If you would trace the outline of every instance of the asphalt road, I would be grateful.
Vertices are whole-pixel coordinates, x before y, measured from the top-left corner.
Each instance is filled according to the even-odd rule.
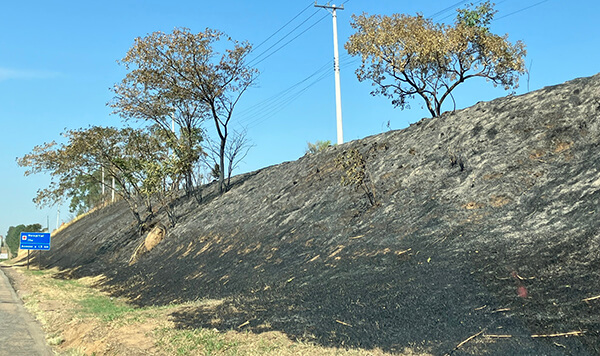
[[[44,334],[40,326],[24,308],[21,301],[10,284],[8,279],[0,267],[0,356],[32,356],[37,355],[44,356],[53,354],[46,343]]]

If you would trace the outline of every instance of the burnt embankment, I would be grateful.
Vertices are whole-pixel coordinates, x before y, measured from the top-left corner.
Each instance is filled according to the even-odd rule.
[[[482,331],[452,354],[531,355],[583,355],[600,353],[600,299],[584,299],[600,295],[600,75],[546,88],[521,96],[511,96],[487,102],[435,119],[425,119],[405,129],[368,137],[239,177],[234,188],[220,197],[206,186],[204,202],[181,199],[177,208],[179,224],[167,232],[165,239],[131,265],[127,262],[143,238],[137,237],[126,208],[118,203],[73,224],[55,236],[52,251],[44,257],[44,265],[61,267],[76,275],[105,273],[104,287],[116,294],[127,296],[140,305],[159,304],[208,298],[224,300],[216,311],[193,308],[171,316],[178,326],[260,331],[279,330],[295,337],[327,345],[401,351],[408,346],[441,355],[452,351],[463,340]],[[378,205],[372,207],[362,191],[340,185],[341,172],[334,165],[336,156],[353,147],[364,155]]]

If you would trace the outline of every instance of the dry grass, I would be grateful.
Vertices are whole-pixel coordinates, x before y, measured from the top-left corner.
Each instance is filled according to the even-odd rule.
[[[103,280],[104,276],[74,280],[57,279],[57,270],[39,271],[13,267],[20,292],[26,307],[42,324],[47,334],[47,342],[60,355],[193,355],[256,356],[260,355],[273,356],[300,355],[355,356],[364,355],[381,356],[390,354],[378,349],[370,350],[328,348],[315,344],[291,340],[283,333],[276,331],[265,332],[260,334],[233,330],[222,332],[215,329],[177,329],[171,319],[170,315],[190,307],[194,308],[215,309],[224,302],[217,300],[203,300],[191,303],[175,304],[161,307],[139,308],[133,307],[125,300],[108,296],[93,287]],[[406,348],[404,355],[428,355]]]
[[[107,201],[98,205],[94,207],[88,211],[75,217],[71,221],[64,223],[51,233],[55,234],[66,228],[82,218],[102,209],[106,207],[116,203],[122,199],[117,195],[114,202]]]

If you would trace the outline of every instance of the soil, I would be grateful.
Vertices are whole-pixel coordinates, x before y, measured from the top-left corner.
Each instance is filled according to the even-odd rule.
[[[408,347],[442,355],[591,355],[600,353],[600,257],[600,74],[519,96],[509,96],[417,123],[403,130],[389,132],[329,148],[322,152],[236,177],[228,193],[217,195],[215,184],[202,187],[202,200],[181,197],[176,208],[178,221],[161,242],[129,266],[132,254],[146,237],[139,235],[123,203],[116,203],[79,220],[54,235],[52,251],[42,256],[42,265],[62,268],[65,277],[103,274],[106,278],[98,285],[116,296],[126,296],[139,305],[158,305],[209,298],[226,301],[215,309],[189,308],[172,315],[179,328],[205,327],[222,331],[241,330],[257,333],[280,331],[292,339],[311,341],[320,345],[401,352]],[[363,190],[340,185],[342,173],[334,164],[336,157],[353,148],[366,159],[366,182],[377,202],[373,207]],[[160,213],[157,220],[168,222]]]

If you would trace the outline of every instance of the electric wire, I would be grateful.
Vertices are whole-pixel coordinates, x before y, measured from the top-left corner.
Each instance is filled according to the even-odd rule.
[[[447,15],[438,20],[440,22],[445,20],[453,16],[454,14],[455,13],[451,13]],[[474,6],[482,2],[484,0],[479,0],[472,3],[471,2],[471,6]],[[451,8],[455,8],[462,3],[466,2],[467,1],[463,1],[459,2],[450,7]],[[432,18],[436,15],[434,15],[430,18]]]
[[[541,4],[548,1],[549,0],[544,0],[537,3],[525,7],[510,13],[493,19],[492,21],[496,21],[510,16]],[[438,20],[440,22],[452,16],[454,14],[450,14]],[[496,6],[503,3],[507,1],[508,0],[503,0],[496,3],[495,4]],[[484,0],[479,0],[472,4],[475,5],[480,3]]]
[[[452,5],[429,16],[429,18],[433,18],[446,12],[450,10],[454,9],[458,6],[468,1],[469,0],[462,0],[464,1],[460,1]]]
[[[324,65],[307,77],[284,90],[250,107],[239,112],[239,117],[237,121],[249,127],[253,127],[271,117],[285,108],[292,102],[299,98],[301,94],[319,82],[333,74],[326,69],[332,64],[329,63]],[[317,10],[264,51],[248,62],[249,65],[256,66],[284,48],[292,42],[315,26],[329,16],[328,14],[320,18],[291,39],[269,53],[268,52],[285,39],[310,20],[320,10]],[[268,41],[308,9],[309,5],[274,33],[256,47],[257,48]],[[348,65],[357,61],[357,60],[348,61],[349,55],[340,59],[340,68]],[[297,88],[304,83],[317,76],[317,78],[300,89]],[[347,4],[350,0],[346,0],[341,5]]]
[[[287,107],[291,103],[296,100],[305,92],[310,88],[325,79],[331,77],[333,73],[327,70],[323,72],[321,69],[321,71],[310,76],[311,78],[318,74],[320,75],[316,79],[304,86],[286,95],[279,96],[276,100],[271,102],[269,106],[263,107],[261,111],[244,118],[243,121],[250,127],[254,127],[268,119]],[[356,60],[352,60],[349,62],[340,63],[340,67],[344,67],[357,61]],[[300,82],[302,83],[306,82],[307,78]]]
[[[285,44],[274,51],[266,57],[257,62],[256,61],[262,56],[282,41],[307,22],[314,16],[319,12],[317,10],[293,29],[268,48],[259,54],[254,58],[247,63],[250,65],[255,65],[261,62],[265,59],[269,57],[278,51],[290,42],[297,38],[299,35],[295,37],[290,41]],[[309,29],[313,27],[316,23],[309,27]],[[307,31],[305,30],[299,34],[302,34]],[[317,21],[317,23],[319,22],[321,21]]]
[[[324,65],[311,74],[307,77],[284,90],[283,90],[264,100],[253,105],[248,108],[239,111],[239,116],[248,116],[254,112],[262,110],[266,106],[277,100],[303,83],[315,76],[318,75],[329,67],[329,60],[328,63]]]
[[[531,8],[539,5],[548,1],[549,0],[544,0],[520,9],[510,13],[497,18],[494,20],[499,20],[505,18],[523,11],[527,10]]]
[[[293,90],[288,90],[284,93],[271,100],[268,104],[261,107],[260,111],[256,111],[240,120],[246,125],[253,127],[267,119],[283,109],[288,105],[299,97],[301,93],[302,93],[315,84],[331,74],[327,71],[320,71],[316,79],[303,87],[298,88],[300,83],[294,86]],[[308,80],[303,80],[302,83],[304,83]]]
[[[290,20],[268,37],[259,44],[252,49],[253,51],[257,49],[276,35],[302,14],[307,10],[313,5],[312,0],[307,7],[306,7],[297,14]]]
[[[267,49],[248,62],[249,65],[255,66],[262,62],[288,45],[296,39],[302,35],[315,26],[327,17],[327,14],[321,18],[287,42],[259,60],[258,59],[264,55],[270,50],[290,35],[304,24],[321,10],[316,10],[316,11],[294,28]],[[303,10],[291,20],[287,22],[289,23],[295,19],[309,7],[313,4],[311,3],[308,7]],[[346,0],[340,5],[342,6],[352,0]],[[268,39],[272,38],[276,34],[272,34]],[[282,28],[288,25],[286,23]],[[275,32],[278,33],[281,29]]]
[[[249,128],[257,126],[270,118],[284,109],[297,99],[310,88],[327,78],[329,78],[334,74],[326,68],[332,64],[330,62],[306,78],[287,89],[266,100],[269,104],[259,106],[260,110],[248,115],[238,120],[244,123],[245,126]],[[340,68],[344,68],[358,61],[358,59],[351,58],[348,54],[340,60]],[[291,89],[296,89],[301,84],[318,75],[318,77],[306,85],[294,91]]]
[[[297,87],[314,77],[321,74],[326,71],[330,68],[332,62],[328,61],[318,69],[311,74],[300,81],[291,86],[286,89],[281,91],[270,97],[246,109],[239,111],[239,115],[246,117],[251,116],[253,112],[260,111],[272,104],[273,102],[277,102],[280,98],[285,96],[285,95],[293,90]],[[346,66],[348,59],[352,59],[348,54],[343,54],[340,62],[340,66]]]

